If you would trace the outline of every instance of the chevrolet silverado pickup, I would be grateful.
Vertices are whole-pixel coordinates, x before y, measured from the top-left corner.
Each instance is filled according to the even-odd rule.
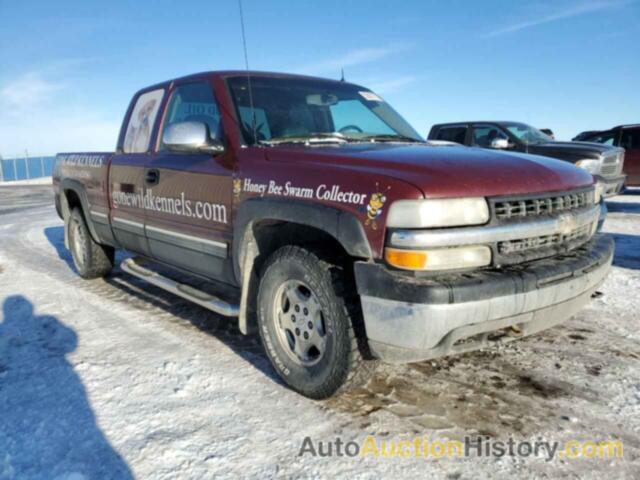
[[[453,141],[467,146],[527,153],[545,156],[573,163],[594,175],[598,181],[598,188],[602,189],[603,198],[617,195],[622,189],[626,180],[623,171],[625,153],[623,149],[610,146],[584,142],[565,142],[557,141],[536,128],[520,122],[502,121],[476,121],[433,125],[428,137],[431,140],[444,140]]]
[[[599,194],[591,174],[566,162],[525,154],[429,144],[375,92],[355,84],[295,75],[238,71],[200,73],[154,85],[135,94],[125,115],[115,152],[60,153],[57,157],[54,176],[55,206],[65,225],[65,241],[79,276],[89,279],[105,276],[114,268],[114,250],[129,251],[120,265],[123,271],[236,321],[242,334],[258,333],[270,362],[287,385],[310,398],[325,398],[363,383],[378,362],[406,363],[455,354],[512,340],[547,329],[577,313],[604,280],[612,262],[613,240],[597,232]]]

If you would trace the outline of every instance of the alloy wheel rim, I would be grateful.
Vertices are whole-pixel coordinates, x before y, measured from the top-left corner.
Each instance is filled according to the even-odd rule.
[[[297,280],[288,280],[277,289],[273,306],[277,337],[281,346],[292,360],[298,364],[306,367],[314,365],[319,362],[326,350],[327,334],[324,316],[317,297],[305,283]]]

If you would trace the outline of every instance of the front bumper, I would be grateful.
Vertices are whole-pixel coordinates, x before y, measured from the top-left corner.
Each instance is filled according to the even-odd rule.
[[[389,363],[408,363],[476,349],[498,342],[503,342],[535,333],[555,325],[575,314],[585,304],[607,275],[613,258],[614,242],[609,236],[598,234],[591,241],[567,254],[495,270],[420,278],[413,277],[390,270],[383,265],[363,262],[356,263],[355,272],[369,345],[375,356]]]

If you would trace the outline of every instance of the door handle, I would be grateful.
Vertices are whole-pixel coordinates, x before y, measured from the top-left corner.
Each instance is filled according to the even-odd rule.
[[[155,185],[159,183],[160,174],[159,170],[155,169],[149,169],[145,171],[145,181],[147,185]]]

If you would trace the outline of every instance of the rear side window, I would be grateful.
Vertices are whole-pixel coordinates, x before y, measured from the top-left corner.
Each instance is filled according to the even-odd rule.
[[[220,138],[220,113],[216,102],[214,96],[211,84],[207,82],[198,82],[179,86],[175,89],[168,106],[163,132],[172,124],[189,121],[193,121],[205,123],[208,127],[210,137],[213,139]]]
[[[442,140],[454,142],[464,144],[467,130],[467,126],[458,126],[454,127],[443,127],[438,130],[436,137],[437,140]]]
[[[145,153],[148,149],[152,131],[164,93],[164,88],[147,92],[139,96],[129,119],[123,147],[125,153]]]
[[[621,140],[620,146],[628,150],[635,150],[640,149],[640,128],[636,129],[627,129],[623,130]]]

